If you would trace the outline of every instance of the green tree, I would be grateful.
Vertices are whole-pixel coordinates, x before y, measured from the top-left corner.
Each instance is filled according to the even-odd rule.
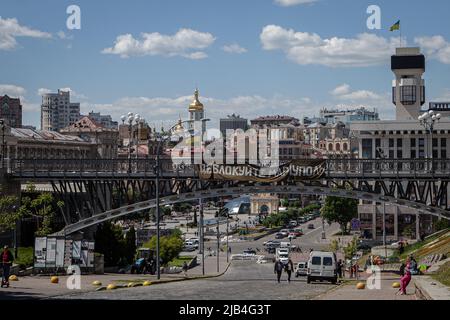
[[[179,255],[183,248],[183,240],[181,237],[181,231],[177,230],[169,236],[164,236],[160,237],[160,256],[163,265],[167,265],[171,261]],[[153,249],[151,250],[156,250],[156,246],[157,240],[156,236],[154,236],[146,243],[145,243],[143,247]]]
[[[340,224],[341,229],[344,234],[346,234],[348,230],[348,224],[353,218],[357,217],[357,207],[358,201],[353,199],[343,198],[331,196],[328,196],[325,201],[325,203],[321,210],[321,216],[329,222],[336,222]]]
[[[355,237],[343,248],[344,250],[345,258],[348,259],[350,259],[356,254],[358,245],[358,241],[357,237]]]
[[[0,198],[0,229],[7,230],[12,230],[16,227],[16,223],[20,218],[20,213],[15,207],[18,203],[17,197],[13,196],[6,195],[2,195]]]
[[[339,251],[340,247],[339,242],[335,239],[333,240],[332,240],[329,247],[331,251],[336,253],[337,252]]]
[[[125,256],[124,255],[124,246],[125,242],[124,240],[122,228],[113,224],[110,222],[104,222],[98,226],[95,235],[95,240],[96,252],[100,253],[104,255],[104,262],[107,267],[120,265],[124,263]]]
[[[444,230],[445,229],[450,228],[450,221],[446,219],[441,219],[437,221],[435,225],[436,229],[436,231]]]

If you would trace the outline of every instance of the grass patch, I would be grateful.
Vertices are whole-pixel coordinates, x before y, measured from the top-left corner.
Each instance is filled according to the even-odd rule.
[[[34,260],[33,253],[33,248],[31,247],[19,247],[18,250],[18,256],[16,257],[14,262],[19,265],[20,269],[24,269],[33,265]],[[12,251],[14,250],[13,248]]]
[[[173,267],[171,266],[178,267],[182,267],[184,262],[188,263],[187,264],[195,257],[191,256],[181,256],[174,259],[170,262],[168,264],[169,267]]]
[[[450,262],[446,262],[445,264],[441,266],[436,274],[431,274],[432,278],[441,283],[445,285],[450,287]]]

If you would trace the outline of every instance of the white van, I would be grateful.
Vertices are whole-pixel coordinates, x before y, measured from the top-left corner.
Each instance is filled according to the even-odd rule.
[[[289,260],[289,249],[285,248],[277,248],[276,253],[276,259],[283,263],[283,264],[287,264]]]
[[[307,277],[307,283],[316,280],[326,280],[332,282],[333,284],[337,283],[336,260],[336,255],[332,252],[312,251],[308,262]]]

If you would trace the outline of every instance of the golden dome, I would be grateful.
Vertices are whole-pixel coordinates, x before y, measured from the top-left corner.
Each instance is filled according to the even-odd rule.
[[[173,131],[175,132],[173,133],[179,133],[184,132],[184,126],[183,128],[181,117],[178,121],[176,126],[175,126]]]
[[[194,98],[193,102],[189,105],[189,111],[203,111],[204,107],[204,106],[199,100],[199,93],[198,89],[196,89],[194,94]]]

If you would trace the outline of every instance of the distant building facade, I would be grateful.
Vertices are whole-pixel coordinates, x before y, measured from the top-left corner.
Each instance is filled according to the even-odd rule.
[[[14,128],[18,128],[22,127],[22,106],[19,98],[12,98],[7,95],[3,95],[5,96],[0,96],[0,119],[4,120],[6,124]]]
[[[57,93],[50,93],[42,95],[41,116],[41,130],[48,131],[58,131],[74,123],[80,119],[80,104],[71,102],[70,99],[70,92],[59,90]]]
[[[93,120],[98,124],[99,124],[105,128],[112,129],[118,129],[118,123],[117,121],[113,121],[111,115],[103,115],[98,112],[99,113],[92,111],[86,116],[89,118]]]
[[[223,137],[226,137],[226,131],[229,130],[234,130],[241,129],[245,132],[248,128],[248,120],[239,116],[240,115],[231,114],[233,115],[229,115],[225,118],[220,119],[220,130],[222,134]]]

